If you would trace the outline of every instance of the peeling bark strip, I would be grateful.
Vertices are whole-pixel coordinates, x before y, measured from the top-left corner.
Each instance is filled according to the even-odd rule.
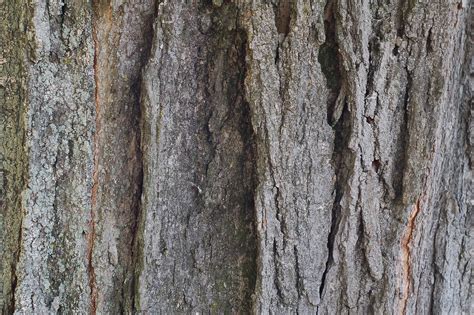
[[[401,314],[406,314],[407,301],[409,296],[412,280],[412,272],[411,268],[412,263],[411,258],[412,244],[413,236],[415,229],[415,221],[421,209],[420,206],[420,200],[419,197],[414,205],[409,217],[405,233],[402,239],[401,248],[402,246],[402,271],[403,273],[402,278],[401,291],[402,307],[400,311]]]
[[[472,168],[469,127],[471,97],[472,15],[465,0],[438,1],[274,0],[269,1],[73,0],[3,0],[0,10],[0,123],[0,243],[0,306],[3,313],[32,314],[251,313],[360,314],[470,313],[470,210]]]

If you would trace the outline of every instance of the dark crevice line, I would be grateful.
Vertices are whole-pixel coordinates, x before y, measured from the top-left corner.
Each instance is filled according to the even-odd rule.
[[[303,281],[302,283],[303,278],[301,277],[300,270],[300,265],[298,257],[298,252],[297,245],[294,245],[294,251],[295,263],[296,279],[296,283],[295,283],[297,291],[298,296],[298,300],[300,300],[302,295]]]
[[[407,67],[406,70],[407,82],[403,99],[403,121],[400,134],[402,135],[400,139],[401,143],[401,151],[399,163],[400,167],[400,172],[399,170],[400,177],[394,186],[395,192],[395,201],[403,202],[402,201],[404,186],[404,181],[407,165],[408,154],[410,137],[410,121],[409,123],[410,116],[409,112],[410,95],[412,88],[412,80],[411,75]]]
[[[87,239],[87,260],[88,264],[87,269],[89,281],[90,297],[90,314],[96,314],[97,298],[96,277],[93,262],[93,256],[95,237],[95,208],[97,204],[98,181],[99,147],[100,119],[99,81],[98,64],[99,47],[97,21],[93,11],[92,32],[92,36],[94,51],[94,55],[93,64],[95,89],[94,93],[95,107],[95,130],[93,138],[93,166],[91,200],[91,204],[89,228]]]
[[[274,266],[275,267],[274,282],[278,299],[282,302],[283,300],[283,296],[281,288],[280,283],[279,277],[280,273],[279,271],[281,266],[276,262],[280,259],[276,258],[278,257],[278,250],[277,241],[274,237],[273,244],[273,259],[275,263]]]
[[[412,75],[405,61],[405,67],[406,79],[407,81],[403,98],[402,108],[403,112],[403,120],[400,133],[399,146],[401,149],[398,154],[398,158],[400,167],[399,176],[395,179],[393,184],[395,195],[395,202],[402,203],[403,191],[403,184],[407,165],[408,153],[408,148],[410,136],[410,130],[409,121],[410,117],[409,113],[410,107],[409,109],[410,96],[412,88]],[[405,36],[405,28],[407,12],[407,3],[411,2],[408,0],[402,0],[397,9],[397,36],[402,40]],[[395,55],[399,55],[399,48],[396,44],[393,51]]]
[[[138,298],[139,292],[139,266],[143,257],[143,249],[139,237],[139,233],[143,231],[140,223],[143,218],[143,211],[141,202],[143,191],[144,171],[141,129],[142,113],[142,106],[143,78],[142,74],[144,68],[148,63],[152,53],[155,30],[154,24],[158,16],[158,8],[161,1],[154,1],[153,14],[148,23],[148,27],[145,31],[147,39],[145,42],[149,46],[145,47],[146,53],[140,66],[139,77],[139,81],[137,85],[137,101],[135,105],[137,109],[137,115],[136,119],[138,127],[136,137],[137,144],[136,155],[136,160],[139,165],[139,171],[136,195],[136,203],[133,210],[135,219],[133,223],[132,232],[131,248],[132,262],[128,272],[131,276],[130,289],[123,290],[123,301],[129,301],[128,305],[129,309],[124,306],[126,313],[130,312],[135,313],[139,312],[139,302]]]
[[[248,283],[246,297],[246,306],[249,312],[256,308],[258,297],[257,289],[259,281],[261,281],[259,271],[259,258],[262,253],[261,245],[258,241],[258,216],[255,197],[256,199],[257,188],[259,184],[257,156],[257,136],[255,132],[255,128],[252,123],[252,109],[250,104],[246,97],[246,89],[245,80],[248,74],[247,64],[248,42],[248,35],[246,31],[238,21],[239,12],[237,10],[236,14],[238,34],[237,37],[239,45],[237,55],[237,70],[239,73],[239,93],[241,97],[241,105],[240,124],[239,132],[244,142],[243,163],[250,163],[251,176],[245,184],[248,185],[248,194],[245,198],[244,205],[249,212],[245,218],[245,224],[249,224],[252,236],[249,238],[248,263],[248,267],[246,271],[246,276]],[[246,166],[242,165],[242,172],[245,172]]]
[[[258,247],[256,239],[257,229],[257,222],[255,219],[257,215],[255,200],[256,189],[258,185],[256,155],[256,136],[253,127],[251,117],[251,110],[250,105],[245,98],[245,80],[247,73],[246,63],[247,53],[246,47],[248,39],[245,31],[239,28],[238,32],[238,37],[239,43],[237,59],[237,71],[240,73],[239,78],[239,87],[241,99],[241,104],[240,125],[239,132],[244,142],[243,160],[250,164],[251,175],[246,185],[248,185],[248,194],[243,202],[244,206],[250,213],[245,215],[245,225],[249,221],[251,234],[248,253],[249,257],[246,277],[248,282],[246,301],[251,301],[256,288],[258,267],[257,266]],[[247,302],[246,306],[249,312],[252,308],[252,303]],[[245,171],[245,165],[242,165],[242,171]]]
[[[330,124],[335,132],[334,148],[331,160],[336,176],[334,191],[334,201],[331,213],[331,225],[327,241],[327,246],[328,254],[325,269],[323,272],[319,289],[320,300],[322,300],[327,281],[327,276],[330,268],[334,262],[333,252],[341,218],[342,209],[341,202],[345,191],[346,191],[351,172],[352,167],[355,161],[355,156],[349,147],[349,143],[352,127],[351,114],[349,113],[345,99],[339,99],[347,93],[346,73],[342,66],[342,57],[339,51],[336,26],[337,21],[337,17],[335,13],[337,2],[336,0],[328,0],[325,7],[325,42],[321,45],[317,60],[321,63],[321,69],[325,77],[329,93],[327,103],[327,112],[328,124]]]
[[[318,58],[323,74],[326,80],[326,85],[328,90],[327,107],[327,120],[328,124],[334,127],[338,121],[345,106],[345,101],[346,85],[344,81],[342,65],[342,57],[339,51],[339,46],[337,41],[336,26],[336,17],[334,12],[337,1],[335,0],[328,0],[325,6],[324,13],[324,22],[325,42],[319,47]]]
[[[338,79],[339,75],[339,66],[337,58],[333,58],[337,53],[337,44],[335,40],[335,30],[333,8],[334,4],[334,0],[327,0],[324,10],[324,23],[325,41],[319,49],[318,56],[318,62],[320,63],[322,72],[326,79],[326,84],[329,91],[327,102],[327,122],[332,126],[332,117],[337,95],[340,89],[340,83]],[[327,275],[330,265],[333,260],[333,250],[337,224],[337,212],[339,211],[340,193],[337,187],[337,177],[336,180],[336,191],[335,201],[331,213],[331,226],[327,242],[328,256],[324,270],[321,279],[319,290],[320,302],[321,302],[326,282]],[[336,140],[338,135],[336,133]]]

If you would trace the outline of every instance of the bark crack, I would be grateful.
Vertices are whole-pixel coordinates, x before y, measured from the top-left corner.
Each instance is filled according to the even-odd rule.
[[[333,253],[335,241],[341,217],[341,202],[345,188],[349,177],[350,167],[354,161],[354,155],[348,146],[351,130],[351,121],[345,103],[347,88],[343,78],[344,74],[341,65],[341,56],[338,51],[338,47],[336,29],[336,17],[334,13],[336,2],[333,0],[328,0],[325,7],[324,15],[325,41],[321,46],[318,55],[318,60],[321,65],[321,70],[326,78],[326,82],[329,93],[327,100],[327,121],[334,128],[335,134],[334,150],[331,161],[336,174],[334,193],[334,201],[331,213],[331,226],[328,236],[327,245],[328,255],[325,268],[323,272],[319,289],[319,293],[321,301],[326,284],[327,276],[330,268],[334,261]]]
[[[143,231],[140,227],[140,220],[143,215],[142,210],[143,212],[141,201],[143,193],[144,173],[142,142],[142,124],[139,123],[137,133],[137,161],[139,164],[139,178],[137,194],[139,196],[135,205],[135,219],[132,231],[131,252],[132,258],[132,262],[130,267],[132,276],[130,288],[130,292],[128,292],[128,296],[124,296],[126,292],[123,292],[123,299],[130,298],[130,306],[131,312],[139,312],[139,302],[138,298],[139,288],[139,274],[138,269],[140,264],[140,260],[143,259],[142,249],[139,234]],[[143,73],[143,69],[148,63],[152,54],[153,45],[155,36],[155,28],[153,25],[157,19],[158,15],[158,8],[162,1],[160,0],[154,2],[153,11],[153,16],[150,20],[149,30],[146,34],[148,47],[145,48],[147,52],[143,61],[140,67],[140,73]],[[138,109],[138,117],[137,121],[142,122],[142,92],[143,76],[141,75],[138,85],[139,95],[138,100],[136,105]]]
[[[412,88],[412,79],[411,74],[407,67],[405,67],[406,74],[407,80],[405,91],[403,98],[403,116],[402,130],[401,134],[407,136],[401,137],[400,154],[400,158],[399,163],[401,171],[399,172],[400,174],[398,178],[394,180],[395,199],[400,199],[400,201],[403,196],[403,185],[405,174],[405,170],[407,166],[408,152],[409,148],[410,130],[409,122],[410,116],[409,114],[410,96]]]
[[[91,201],[90,219],[87,246],[87,254],[88,268],[87,266],[89,280],[90,296],[90,314],[96,314],[97,300],[97,292],[95,272],[93,262],[93,255],[95,235],[95,208],[97,203],[98,181],[99,145],[100,119],[99,81],[98,64],[99,45],[98,41],[97,32],[98,32],[96,22],[93,20],[92,27],[92,36],[94,48],[94,57],[93,64],[95,89],[94,93],[95,105],[95,131],[93,139],[93,167]]]
[[[280,301],[284,301],[280,282],[279,277],[280,273],[279,263],[276,263],[280,260],[276,257],[280,256],[278,254],[277,240],[274,237],[273,244],[273,258],[275,262],[275,266],[274,264],[275,269],[274,282],[276,290],[277,295]]]
[[[336,1],[334,0],[328,0],[325,6],[324,13],[324,22],[325,42],[320,46],[318,54],[318,62],[320,63],[323,74],[326,79],[326,85],[329,91],[327,99],[327,118],[328,124],[334,127],[341,117],[345,104],[347,88],[343,77],[343,73],[340,60],[341,56],[339,52],[339,46],[337,41],[336,26],[336,18],[334,13]]]
[[[296,287],[298,296],[298,300],[300,300],[302,295],[303,284],[302,281],[303,277],[301,276],[300,265],[298,257],[298,252],[297,245],[294,245],[295,266],[296,276]]]

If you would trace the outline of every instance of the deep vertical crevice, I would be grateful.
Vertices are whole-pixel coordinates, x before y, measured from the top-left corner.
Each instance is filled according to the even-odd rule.
[[[156,26],[163,36],[153,38],[153,54],[159,56],[159,60],[150,60],[143,77],[141,103],[143,114],[140,119],[142,128],[142,169],[148,186],[149,163],[158,158],[149,148],[159,142],[162,147],[154,172],[160,182],[160,201],[147,194],[157,186],[143,188],[143,201],[135,230],[134,251],[133,310],[138,313],[143,309],[159,312],[165,310],[180,312],[206,309],[228,312],[235,310],[250,310],[256,279],[256,250],[254,218],[254,193],[256,184],[255,143],[249,108],[244,96],[244,86],[247,37],[238,24],[237,7],[230,2],[219,3],[207,1],[196,3],[167,2],[162,5]],[[159,228],[159,252],[151,254],[144,250],[152,240],[142,233],[145,225],[150,233]],[[178,40],[173,34],[179,27],[171,23],[175,9],[180,11],[185,29]],[[143,206],[161,221],[146,222]],[[159,284],[148,284],[145,292],[138,283],[150,279],[159,279]],[[180,83],[181,91],[168,86],[169,75]],[[160,111],[158,123],[147,115],[147,109]],[[173,143],[161,139],[168,137],[175,139],[189,136],[189,141]],[[147,259],[148,255],[154,255],[160,262],[160,271]],[[154,103],[156,90],[147,88],[159,85],[160,104]],[[148,128],[156,128],[156,133],[162,135],[150,138]],[[176,159],[173,166],[165,166],[164,159]],[[177,61],[174,56],[178,51],[187,57]],[[167,294],[171,289],[174,293],[172,297]]]
[[[148,1],[125,3],[115,7],[109,0],[95,0],[93,5],[94,75],[96,88],[95,92],[96,112],[96,131],[94,137],[94,167],[91,218],[100,217],[100,221],[92,221],[88,238],[89,266],[89,279],[92,303],[96,312],[117,312],[128,313],[133,311],[137,289],[136,272],[140,257],[138,241],[140,230],[140,201],[143,183],[143,169],[140,128],[140,111],[141,73],[149,58],[154,34],[153,27],[160,1]],[[103,231],[114,232],[119,235],[115,244],[110,244]],[[115,263],[111,261],[111,252],[104,252],[104,248],[110,249],[113,245]],[[113,216],[116,226],[109,224],[102,219]],[[131,19],[131,14],[135,14],[138,18]],[[125,40],[130,42],[127,46],[123,44]]]
[[[96,314],[97,300],[97,293],[95,273],[93,261],[93,256],[95,237],[95,209],[97,204],[98,180],[99,148],[100,118],[99,82],[99,70],[98,66],[99,46],[97,24],[95,17],[92,22],[92,36],[94,48],[94,58],[93,63],[95,91],[94,90],[95,112],[95,130],[93,138],[93,167],[92,180],[91,203],[89,222],[89,229],[87,237],[87,260],[88,264],[87,269],[89,279],[90,299],[90,314]]]
[[[404,182],[407,169],[410,134],[410,96],[412,92],[412,74],[405,63],[404,69],[406,77],[406,83],[401,105],[403,113],[403,119],[400,130],[400,136],[398,140],[398,150],[396,154],[396,158],[398,161],[398,170],[393,177],[394,201],[399,204],[403,204]],[[397,21],[397,32],[398,40],[402,41],[405,34],[406,17],[413,5],[414,1],[410,0],[402,0],[398,6]],[[400,53],[397,43],[394,48],[393,53],[397,55]]]
[[[257,229],[255,199],[255,194],[257,183],[256,146],[254,133],[251,120],[250,105],[245,101],[244,80],[246,73],[245,61],[246,55],[246,34],[242,32],[240,34],[244,39],[239,50],[239,65],[238,69],[240,74],[240,92],[242,95],[242,110],[240,120],[240,126],[239,131],[244,141],[244,149],[243,160],[242,177],[246,181],[247,192],[244,196],[243,205],[246,213],[242,220],[244,225],[249,225],[250,236],[248,236],[249,244],[247,251],[247,261],[243,267],[247,285],[244,298],[246,311],[252,310],[252,297],[255,291],[257,278],[257,257],[258,253],[256,237]]]
[[[395,174],[394,179],[393,185],[395,193],[395,201],[402,202],[403,193],[404,187],[404,179],[406,171],[408,155],[410,136],[410,112],[411,110],[409,106],[410,104],[410,95],[412,87],[412,79],[411,74],[407,68],[405,69],[406,75],[406,84],[402,102],[403,118],[401,129],[400,136],[397,155],[399,171]]]
[[[345,192],[348,187],[348,182],[351,170],[354,163],[354,153],[348,148],[351,133],[352,131],[352,124],[349,111],[345,108],[341,118],[334,128],[335,132],[335,138],[334,149],[331,162],[336,172],[336,177],[334,191],[334,201],[331,213],[331,227],[327,242],[328,256],[325,269],[323,273],[319,292],[320,292],[321,299],[324,291],[328,271],[334,261],[333,257],[334,245],[341,217],[342,207],[341,202]]]
[[[219,288],[221,283],[232,281],[231,287],[221,287],[215,292],[212,307],[220,311],[235,310],[250,311],[252,298],[256,282],[256,238],[254,194],[256,188],[255,137],[253,131],[249,104],[245,99],[246,54],[247,36],[238,23],[238,8],[233,3],[225,3],[219,7],[213,6],[209,12],[214,22],[207,34],[209,45],[200,49],[206,56],[206,68],[202,74],[205,86],[198,85],[198,89],[204,89],[206,102],[211,106],[203,111],[208,112],[203,116],[205,139],[201,140],[207,145],[208,156],[205,160],[204,178],[201,188],[203,192],[200,196],[208,206],[200,210],[203,215],[211,215],[214,227],[210,229],[209,233],[216,246],[222,248],[220,253],[216,252],[210,263],[216,265],[209,271],[215,273],[214,280]],[[225,195],[217,204],[211,195],[220,191]],[[241,260],[236,266],[232,266],[235,259]],[[220,257],[225,258],[223,262],[216,261]],[[226,227],[225,226],[233,226],[230,232]],[[220,58],[224,63],[217,62]],[[235,133],[239,136],[229,136]]]
[[[318,60],[321,65],[321,69],[326,79],[326,82],[329,92],[327,100],[327,121],[333,128],[335,137],[334,146],[331,162],[335,171],[334,201],[331,213],[331,226],[327,241],[327,248],[328,254],[325,269],[322,274],[319,292],[321,300],[326,286],[328,272],[334,261],[333,253],[335,241],[337,234],[341,217],[342,207],[341,202],[348,184],[351,170],[355,160],[354,154],[349,148],[349,142],[352,129],[351,115],[347,108],[346,99],[347,85],[341,59],[337,37],[336,22],[336,11],[337,0],[328,0],[326,4],[324,13],[325,41],[320,48],[318,56]]]
[[[142,72],[144,68],[147,64],[152,53],[153,42],[155,33],[154,26],[158,13],[158,7],[161,1],[157,0],[153,6],[153,12],[146,24],[146,28],[143,31],[145,35],[145,53],[140,63],[138,81],[133,90],[136,96],[136,101],[133,105],[136,110],[136,117],[134,117],[134,125],[137,126],[137,132],[135,137],[137,145],[135,158],[138,165],[138,179],[136,192],[133,208],[134,222],[133,220],[131,246],[130,250],[131,256],[131,264],[130,269],[126,271],[130,277],[130,286],[122,288],[122,308],[127,312],[137,312],[139,308],[138,294],[139,290],[139,272],[140,260],[143,259],[139,233],[143,232],[140,226],[140,222],[142,214],[142,208],[141,199],[143,191],[144,170],[141,137],[142,104],[141,103],[142,99],[141,94],[143,90],[142,84],[143,80]]]
[[[324,13],[325,42],[319,47],[318,60],[321,66],[321,70],[326,80],[326,85],[328,90],[327,105],[327,122],[333,127],[336,125],[341,116],[345,106],[346,106],[346,93],[347,87],[343,76],[344,72],[342,68],[341,59],[342,58],[339,51],[339,45],[337,41],[336,26],[336,17],[334,11],[336,8],[337,0],[328,0],[325,6]]]

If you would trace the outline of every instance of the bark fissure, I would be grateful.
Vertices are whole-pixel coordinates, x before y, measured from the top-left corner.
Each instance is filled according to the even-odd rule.
[[[339,51],[339,46],[337,41],[336,28],[336,19],[334,10],[336,10],[336,0],[327,0],[324,10],[324,22],[325,42],[319,47],[318,60],[321,66],[321,70],[326,78],[326,85],[329,91],[329,94],[327,98],[327,121],[333,128],[337,123],[342,114],[343,109],[345,105],[346,89],[343,77],[341,61],[341,57]]]
[[[344,83],[344,72],[338,46],[336,31],[336,23],[335,10],[336,0],[328,0],[325,5],[324,16],[325,41],[321,46],[319,51],[318,60],[321,65],[321,69],[326,78],[326,82],[329,93],[327,100],[327,121],[333,128],[335,133],[333,153],[331,159],[331,163],[335,171],[334,196],[334,201],[331,212],[331,224],[327,240],[327,248],[328,252],[324,270],[321,277],[321,283],[319,289],[319,296],[322,300],[326,283],[327,274],[334,260],[333,255],[335,241],[341,216],[342,207],[341,202],[344,192],[348,185],[349,173],[354,160],[354,153],[348,148],[348,144],[351,134],[351,116],[346,107],[346,83]]]
[[[321,298],[323,298],[324,289],[326,285],[327,274],[334,261],[333,255],[335,242],[341,218],[343,206],[341,204],[342,199],[349,186],[349,180],[351,173],[351,168],[355,160],[355,155],[353,151],[349,149],[348,144],[352,130],[351,127],[350,113],[346,110],[342,114],[343,116],[335,126],[335,140],[334,149],[331,161],[336,171],[335,177],[334,194],[334,201],[331,212],[331,225],[329,235],[328,233],[327,246],[328,254],[325,267],[322,276],[319,291]]]
[[[98,165],[99,163],[99,149],[100,119],[101,107],[100,109],[99,88],[99,72],[97,59],[99,52],[99,44],[97,36],[97,31],[95,23],[93,22],[92,32],[94,48],[94,57],[93,64],[95,88],[94,92],[95,108],[95,130],[93,142],[93,163],[92,180],[91,203],[90,216],[87,246],[87,259],[88,265],[87,267],[89,280],[90,298],[90,314],[96,314],[97,302],[97,291],[95,273],[93,259],[95,236],[95,210],[97,203],[97,195],[99,183]]]
[[[134,217],[132,230],[131,251],[131,259],[132,263],[129,272],[131,275],[131,281],[129,293],[125,288],[123,291],[123,301],[130,300],[128,307],[135,313],[139,308],[138,297],[139,287],[138,270],[141,263],[140,261],[143,257],[142,249],[138,239],[143,236],[138,234],[143,232],[140,228],[140,220],[142,208],[142,201],[144,177],[143,163],[142,140],[141,134],[142,132],[141,124],[138,124],[137,131],[137,144],[136,159],[139,165],[138,185],[136,202],[133,207]],[[139,84],[137,84],[137,93],[139,96],[135,105],[138,110],[137,115],[137,120],[138,122],[142,121],[142,109],[143,107],[141,94],[144,89],[143,84],[143,78],[142,74],[145,66],[149,61],[150,57],[152,54],[152,45],[155,34],[155,29],[153,25],[157,19],[159,6],[162,1],[158,0],[154,2],[153,11],[153,17],[150,19],[149,24],[145,29],[149,30],[145,35],[147,47],[145,47],[146,53],[142,62],[139,68]]]
[[[410,95],[412,88],[412,76],[408,69],[405,66],[405,70],[407,81],[403,97],[403,120],[401,128],[401,134],[406,135],[400,139],[400,148],[401,154],[399,159],[400,167],[401,171],[399,172],[399,176],[395,177],[394,187],[395,193],[395,198],[402,202],[403,202],[402,197],[403,197],[405,177],[408,160],[409,149],[410,129],[410,99]]]
[[[95,153],[97,157],[95,162],[97,184],[95,201],[93,208],[96,218],[113,218],[113,222],[105,223],[101,220],[96,222],[95,230],[96,238],[92,256],[96,277],[96,287],[102,287],[96,298],[97,313],[110,312],[127,312],[134,309],[138,303],[135,299],[138,288],[137,271],[141,262],[139,239],[142,232],[140,228],[140,202],[143,189],[143,166],[141,148],[140,126],[141,112],[140,95],[142,88],[141,72],[151,56],[153,29],[160,1],[146,0],[140,2],[126,3],[118,5],[110,1],[96,1],[93,5],[94,42],[95,46],[94,64],[96,80],[96,102],[101,104],[95,111],[98,129],[94,139],[98,147]]]
[[[247,37],[238,24],[238,10],[232,2],[219,5],[207,3],[184,4],[179,2],[163,2],[159,9],[153,42],[152,55],[144,71],[142,101],[142,146],[144,169],[144,186],[141,224],[148,230],[159,234],[160,250],[156,253],[148,251],[152,236],[146,234],[142,235],[143,263],[140,273],[139,304],[136,311],[177,312],[212,310],[250,310],[256,275],[256,253],[254,217],[255,166],[254,137],[250,120],[249,106],[244,97],[245,58]],[[170,81],[180,80],[182,92],[176,90]],[[201,280],[190,285],[187,279],[191,276]],[[179,12],[180,18],[168,16],[168,12]],[[170,169],[167,165],[166,160],[176,162]],[[173,57],[180,53],[184,58],[178,61]],[[187,37],[183,42],[176,34]],[[171,298],[170,289],[177,292]],[[159,191],[156,195],[150,185]],[[148,167],[153,163],[155,170]],[[154,216],[161,220],[151,220]]]
[[[275,262],[274,269],[275,274],[274,278],[274,282],[277,294],[277,297],[281,303],[284,299],[282,292],[280,281],[281,274],[281,267],[278,249],[277,242],[277,241],[274,237],[273,242],[273,258]]]

